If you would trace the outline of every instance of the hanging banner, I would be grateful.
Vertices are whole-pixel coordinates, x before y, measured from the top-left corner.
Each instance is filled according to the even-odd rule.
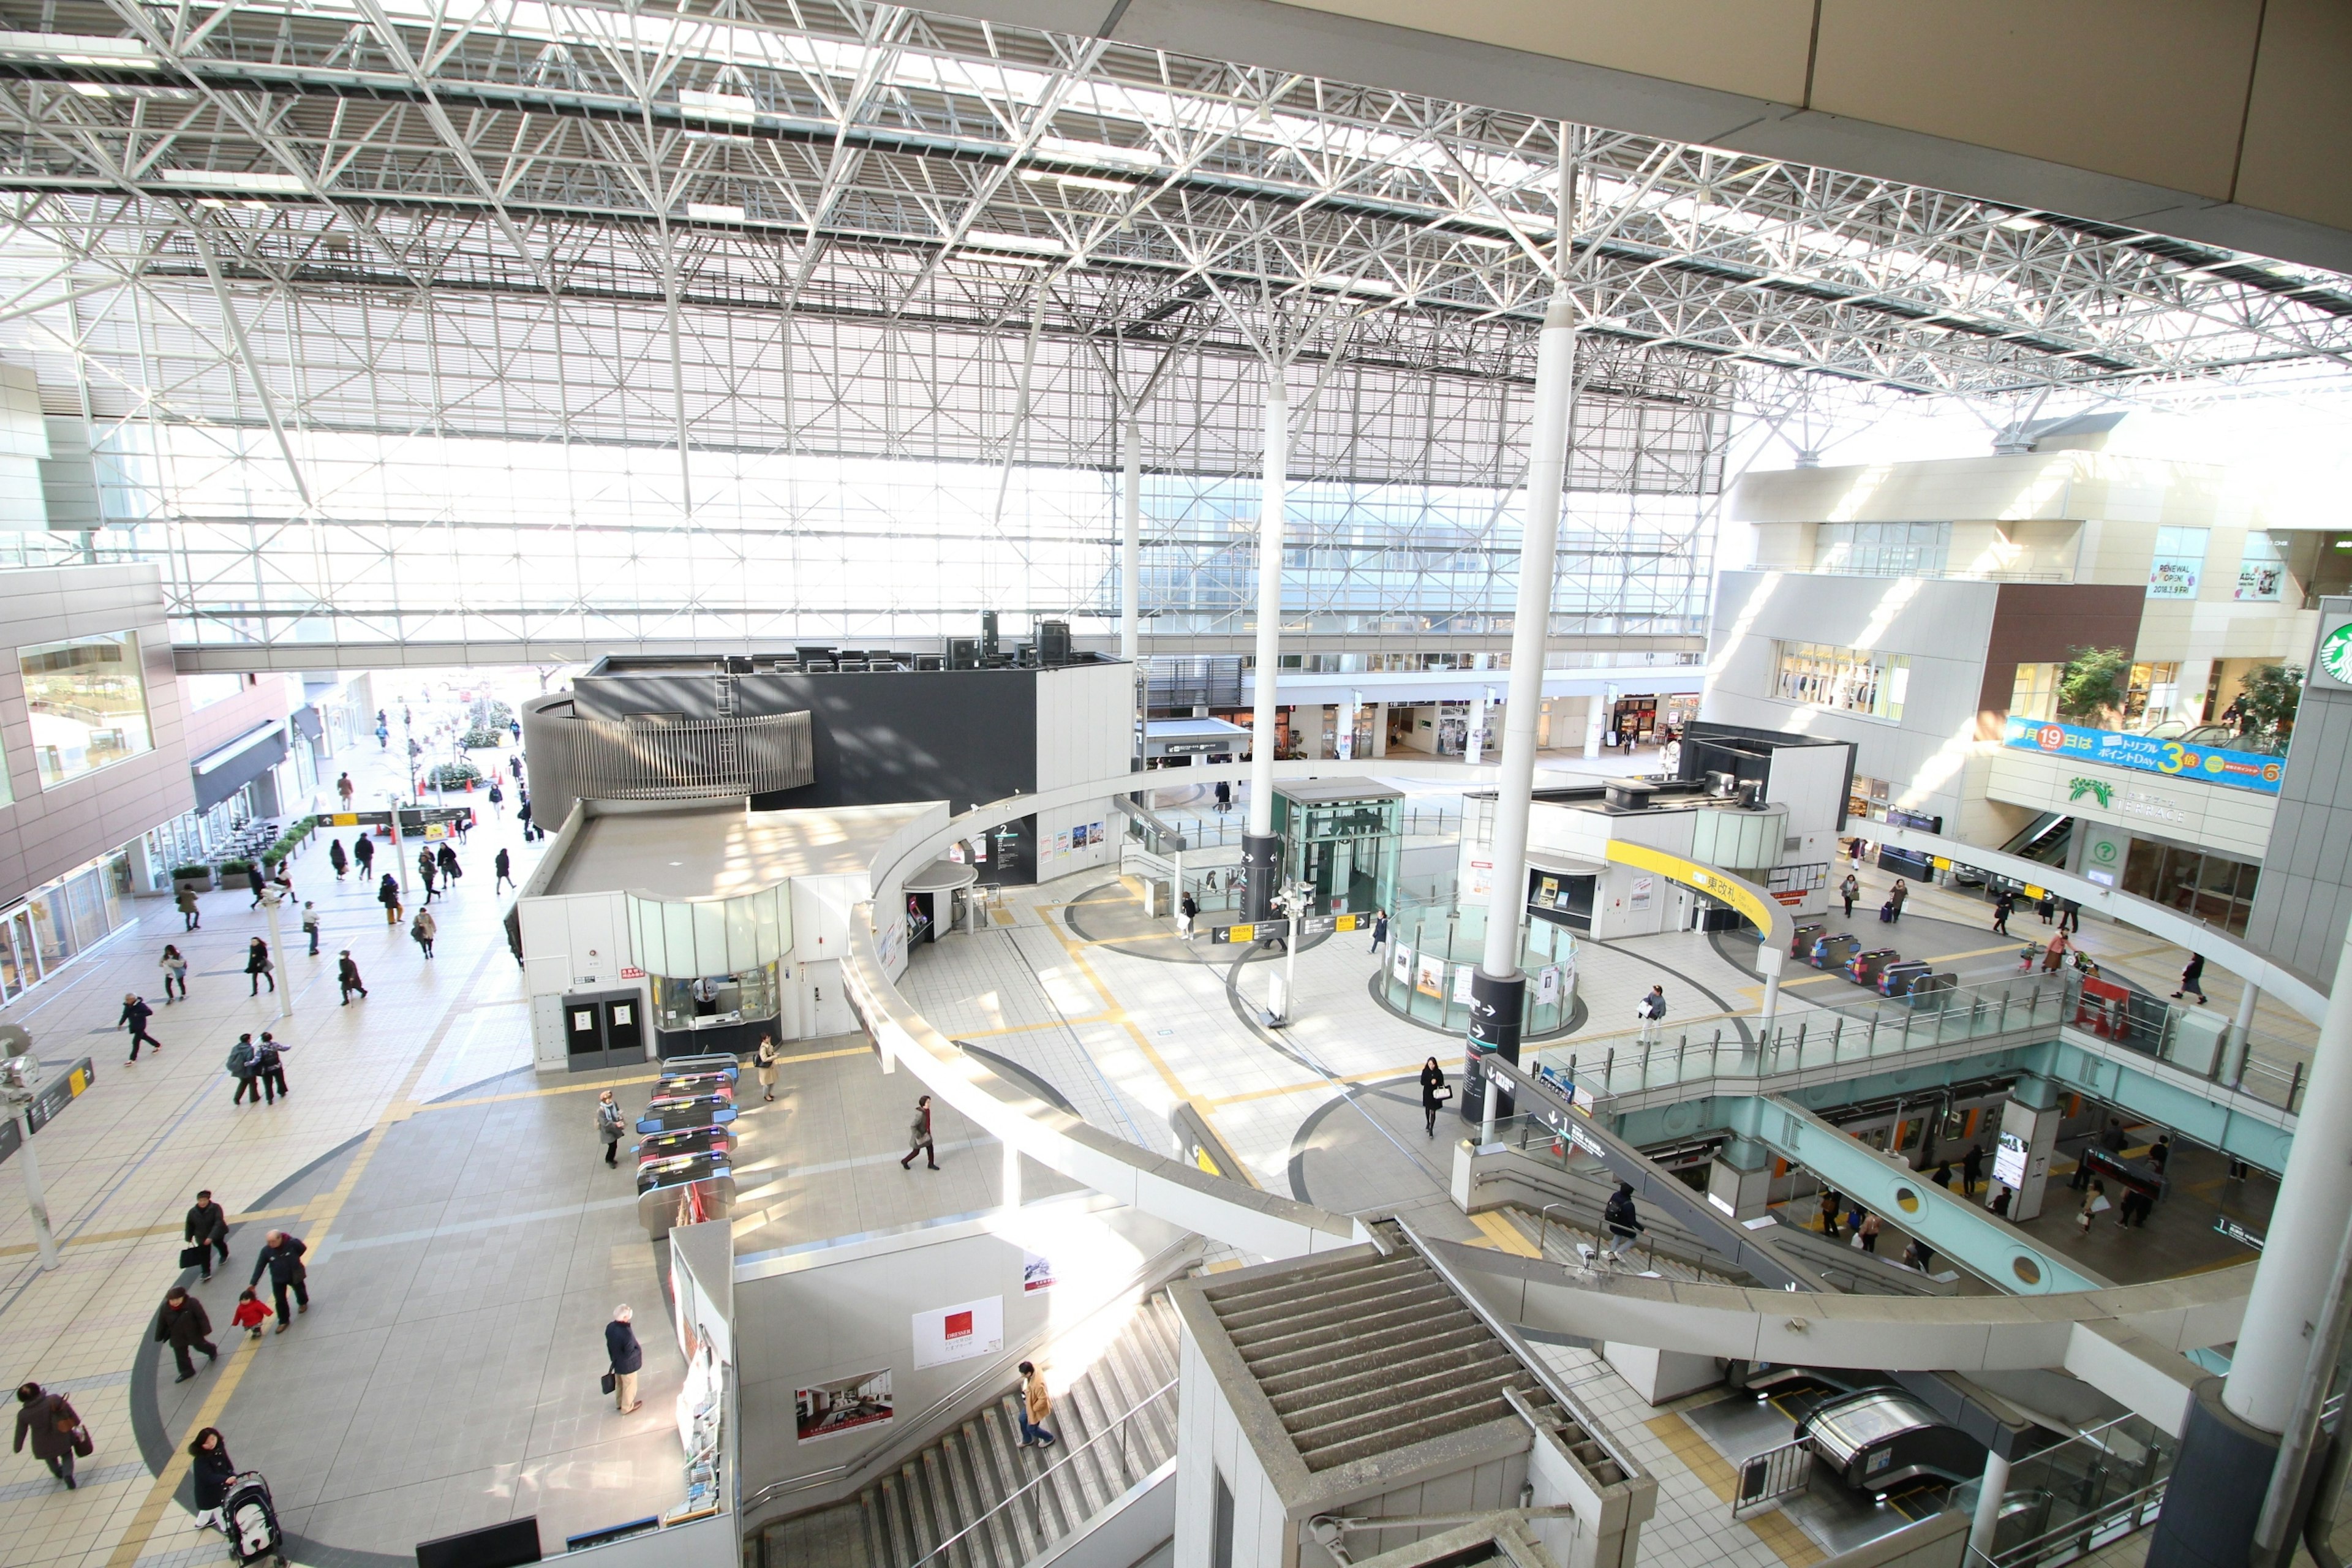
[[[2008,747],[2135,771],[2159,773],[2276,795],[2282,792],[2284,759],[2277,756],[2186,744],[2180,742],[2011,716],[2006,721],[2004,744]],[[2095,780],[2083,780],[2073,798],[2094,795],[2105,806],[2104,786]]]

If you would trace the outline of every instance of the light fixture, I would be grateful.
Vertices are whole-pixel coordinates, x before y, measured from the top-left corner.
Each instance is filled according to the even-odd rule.
[[[1147,172],[1159,169],[1163,163],[1157,151],[1150,148],[1130,148],[1107,143],[1045,136],[1034,145],[1034,155],[1076,163],[1100,165]]]
[[[203,197],[198,199],[197,205],[204,208],[217,210],[227,208],[230,205],[225,198],[215,197]]]
[[[742,222],[747,216],[745,208],[738,205],[690,202],[687,205],[687,215],[691,220],[711,222]]]
[[[759,110],[756,100],[747,95],[709,92],[693,89],[680,89],[677,101],[682,111],[705,119],[730,123],[750,124],[757,118]]]
[[[1307,278],[1306,281],[1311,287],[1347,292],[1355,292],[1393,297],[1400,291],[1392,285],[1381,280],[1336,274],[1317,274]]]
[[[1463,233],[1448,230],[1433,230],[1450,240],[1484,248],[1507,250],[1517,248],[1517,241],[1507,237]]]
[[[289,174],[256,171],[222,171],[190,169],[165,169],[161,175],[166,184],[186,187],[278,194],[306,194],[309,187],[300,177]]]
[[[121,37],[8,31],[0,33],[0,56],[56,61],[61,63],[138,69],[157,69],[163,64],[137,39]]]
[[[1023,170],[1021,177],[1024,182],[1035,184],[1049,180],[1065,188],[1077,188],[1109,193],[1123,194],[1135,189],[1133,182],[1036,168]]]
[[[962,238],[967,247],[1053,257],[1067,255],[1068,247],[1058,238],[1036,237],[997,231],[969,230]]]
[[[2027,232],[2045,226],[2046,220],[2022,213],[2011,215],[2000,220],[1998,227],[2016,232]]]
[[[271,204],[257,200],[244,200],[236,204],[241,208],[247,210],[268,212],[273,210]]]
[[[955,252],[953,258],[959,261],[972,262],[1036,268],[1045,268],[1054,265],[1054,258],[1039,256],[999,254],[967,249]]]

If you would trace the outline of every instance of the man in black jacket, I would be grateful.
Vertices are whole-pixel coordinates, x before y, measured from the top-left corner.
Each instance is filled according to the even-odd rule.
[[[1603,1254],[1613,1267],[1633,1246],[1644,1226],[1639,1222],[1632,1184],[1621,1182],[1616,1192],[1605,1204],[1602,1228]]]
[[[229,1252],[226,1238],[228,1228],[224,1208],[215,1201],[209,1189],[196,1194],[196,1202],[186,1213],[184,1228],[184,1240],[188,1246],[204,1246],[203,1279],[208,1281],[211,1278],[215,1251],[221,1262],[228,1261]]]
[[[163,1044],[147,1032],[147,1025],[152,1015],[152,1008],[136,993],[126,993],[118,1023],[130,1034],[131,1052],[128,1061],[135,1063],[139,1059],[140,1048],[142,1042],[160,1051]]]
[[[210,1341],[211,1324],[203,1304],[179,1286],[172,1287],[158,1314],[154,1339],[171,1345],[179,1371],[178,1382],[191,1381],[196,1374],[190,1351],[202,1350],[210,1361],[217,1361],[218,1350]]]
[[[291,1324],[287,1297],[290,1289],[301,1312],[308,1313],[307,1269],[301,1260],[307,1250],[307,1244],[280,1230],[271,1230],[265,1236],[265,1246],[259,1253],[248,1286],[257,1284],[265,1268],[270,1276],[278,1321],[276,1331],[283,1334]]]
[[[616,1406],[620,1414],[629,1414],[639,1408],[642,1403],[636,1396],[636,1379],[643,1362],[642,1348],[632,1329],[633,1310],[625,1304],[615,1307],[614,1319],[605,1326],[605,1334],[610,1369],[615,1380]]]

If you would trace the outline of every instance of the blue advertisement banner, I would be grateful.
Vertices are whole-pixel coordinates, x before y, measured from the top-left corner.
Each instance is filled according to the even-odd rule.
[[[2181,742],[2011,716],[2006,721],[2005,744],[2009,747],[2124,769],[2186,778],[2274,795],[2281,793],[2284,760],[2276,756],[2186,744]]]

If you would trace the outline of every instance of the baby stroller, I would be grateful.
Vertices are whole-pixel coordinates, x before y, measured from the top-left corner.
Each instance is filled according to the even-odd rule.
[[[258,1472],[247,1471],[231,1477],[224,1498],[222,1518],[233,1556],[241,1564],[252,1564],[266,1557],[274,1558],[278,1568],[284,1568],[283,1539],[267,1482]]]

